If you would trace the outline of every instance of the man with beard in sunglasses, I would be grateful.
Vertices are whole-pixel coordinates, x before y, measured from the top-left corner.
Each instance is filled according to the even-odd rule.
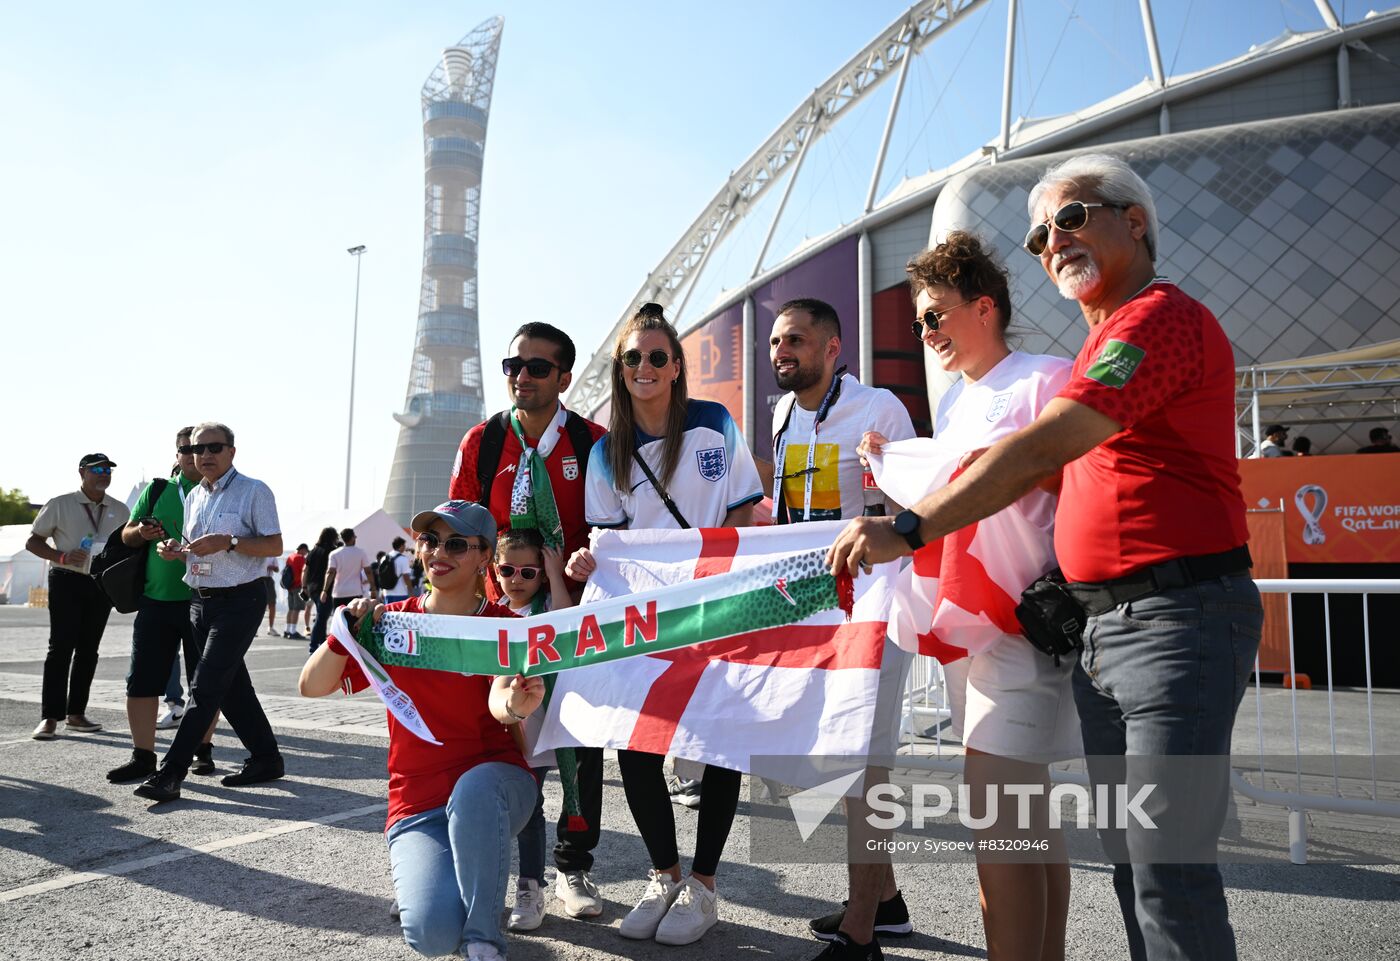
[[[1145,785],[1159,788],[1150,808],[1155,829],[1116,813],[1129,830],[1102,829],[1132,958],[1234,959],[1237,954],[1215,850],[1228,804],[1230,735],[1260,641],[1263,610],[1252,578],[1234,437],[1234,358],[1227,336],[1210,311],[1154,272],[1158,217],[1147,185],[1120,159],[1094,154],[1075,157],[1047,171],[1029,195],[1030,228],[1025,243],[1065,298],[1077,301],[1090,329],[1065,386],[1030,426],[994,444],[959,478],[892,519],[859,518],[844,530],[828,555],[832,566],[857,574],[862,563],[888,561],[992,514],[1064,469],[1055,527],[1056,554],[1083,629],[1073,683],[1091,781],[1135,795]]]
[[[584,497],[588,454],[593,444],[607,429],[565,409],[558,399],[570,384],[577,350],[569,335],[545,322],[529,322],[517,329],[502,367],[513,406],[476,425],[463,437],[452,472],[448,498],[480,503],[490,511],[500,531],[523,528],[537,528],[548,547],[563,547],[566,557],[588,544],[589,528],[585,520]],[[601,748],[575,748],[580,809],[587,826],[584,830],[569,830],[567,814],[561,814],[554,853],[558,876],[556,891],[570,917],[597,917],[603,906],[591,876],[601,817],[603,756]],[[489,578],[484,586],[491,599],[501,598],[500,588]]]

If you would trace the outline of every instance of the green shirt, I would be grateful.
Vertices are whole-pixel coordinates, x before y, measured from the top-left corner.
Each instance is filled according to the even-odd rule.
[[[133,508],[131,516],[134,521],[153,514],[161,523],[168,537],[177,537],[181,534],[184,516],[182,492],[187,495],[198,482],[186,479],[182,474],[176,479],[172,479],[154,505],[150,506],[151,484],[144,489]],[[191,596],[191,590],[183,581],[187,565],[182,561],[167,561],[160,558],[153,546],[148,552],[145,596],[159,601],[187,601]]]

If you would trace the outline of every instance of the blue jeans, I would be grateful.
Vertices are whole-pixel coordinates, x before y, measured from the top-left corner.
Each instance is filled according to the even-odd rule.
[[[547,766],[531,768],[538,783],[533,809],[528,821],[519,834],[517,840],[519,860],[519,870],[518,875],[520,879],[532,879],[542,884],[545,864],[546,825],[543,807],[544,803],[543,782],[551,768]]]
[[[171,670],[163,699],[168,703],[184,706],[184,690],[181,675],[181,664],[178,651],[172,663]]]
[[[316,615],[308,645],[310,653],[314,653],[319,646],[325,642],[328,630],[328,618],[333,609],[333,604],[328,600],[322,602],[321,595],[318,591],[312,595]]]
[[[1262,629],[1262,608],[1257,590],[1249,576],[1238,575],[1167,589],[1088,618],[1084,647],[1072,681],[1092,782],[1115,782],[1128,770],[1129,794],[1135,793],[1131,769],[1113,758],[1127,756],[1202,755],[1228,757],[1235,717],[1253,667]],[[1099,831],[1114,864],[1114,881],[1133,960],[1237,958],[1220,872],[1216,864],[1131,863],[1123,830]],[[1209,779],[1196,809],[1204,813],[1195,828],[1213,847],[1223,825],[1229,797],[1228,779]]]
[[[507,945],[499,926],[510,872],[510,841],[523,829],[535,805],[539,786],[527,770],[512,764],[494,761],[470,768],[458,780],[446,806],[401,818],[388,829],[386,837],[405,941],[415,951],[426,956],[452,955],[474,942],[489,942],[504,954]]]

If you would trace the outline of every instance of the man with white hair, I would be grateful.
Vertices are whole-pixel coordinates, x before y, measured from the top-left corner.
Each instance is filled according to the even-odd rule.
[[[830,551],[830,563],[856,573],[863,564],[887,561],[990,515],[1042,482],[1064,473],[1054,532],[1057,558],[1084,625],[1073,686],[1092,778],[1096,783],[1132,781],[1170,756],[1180,783],[1165,785],[1176,826],[1188,856],[1163,857],[1163,846],[1131,856],[1123,831],[1103,831],[1133,959],[1237,957],[1220,874],[1212,858],[1228,802],[1228,758],[1233,721],[1254,663],[1262,625],[1262,608],[1248,569],[1247,532],[1234,446],[1234,355],[1218,320],[1203,306],[1154,273],[1158,218],[1147,186],[1121,159],[1085,154],[1048,170],[1028,197],[1032,225],[1024,243],[1065,297],[1077,301],[1090,329],[1065,386],[1032,425],[994,444],[961,477],[896,517],[852,520]]]

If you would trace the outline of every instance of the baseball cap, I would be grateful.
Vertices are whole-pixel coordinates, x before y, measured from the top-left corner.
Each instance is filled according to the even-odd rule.
[[[431,510],[421,512],[412,517],[411,528],[416,534],[426,531],[434,518],[441,518],[457,533],[464,536],[479,536],[487,542],[488,550],[494,551],[497,529],[495,520],[486,508],[475,502],[460,500],[449,500]]]
[[[1278,433],[1288,433],[1288,428],[1282,425],[1275,424],[1269,426],[1265,431],[1265,436],[1267,436]]]
[[[94,466],[105,465],[114,467],[118,465],[103,453],[91,453],[83,456],[80,460],[79,465],[79,469],[84,469]]]

